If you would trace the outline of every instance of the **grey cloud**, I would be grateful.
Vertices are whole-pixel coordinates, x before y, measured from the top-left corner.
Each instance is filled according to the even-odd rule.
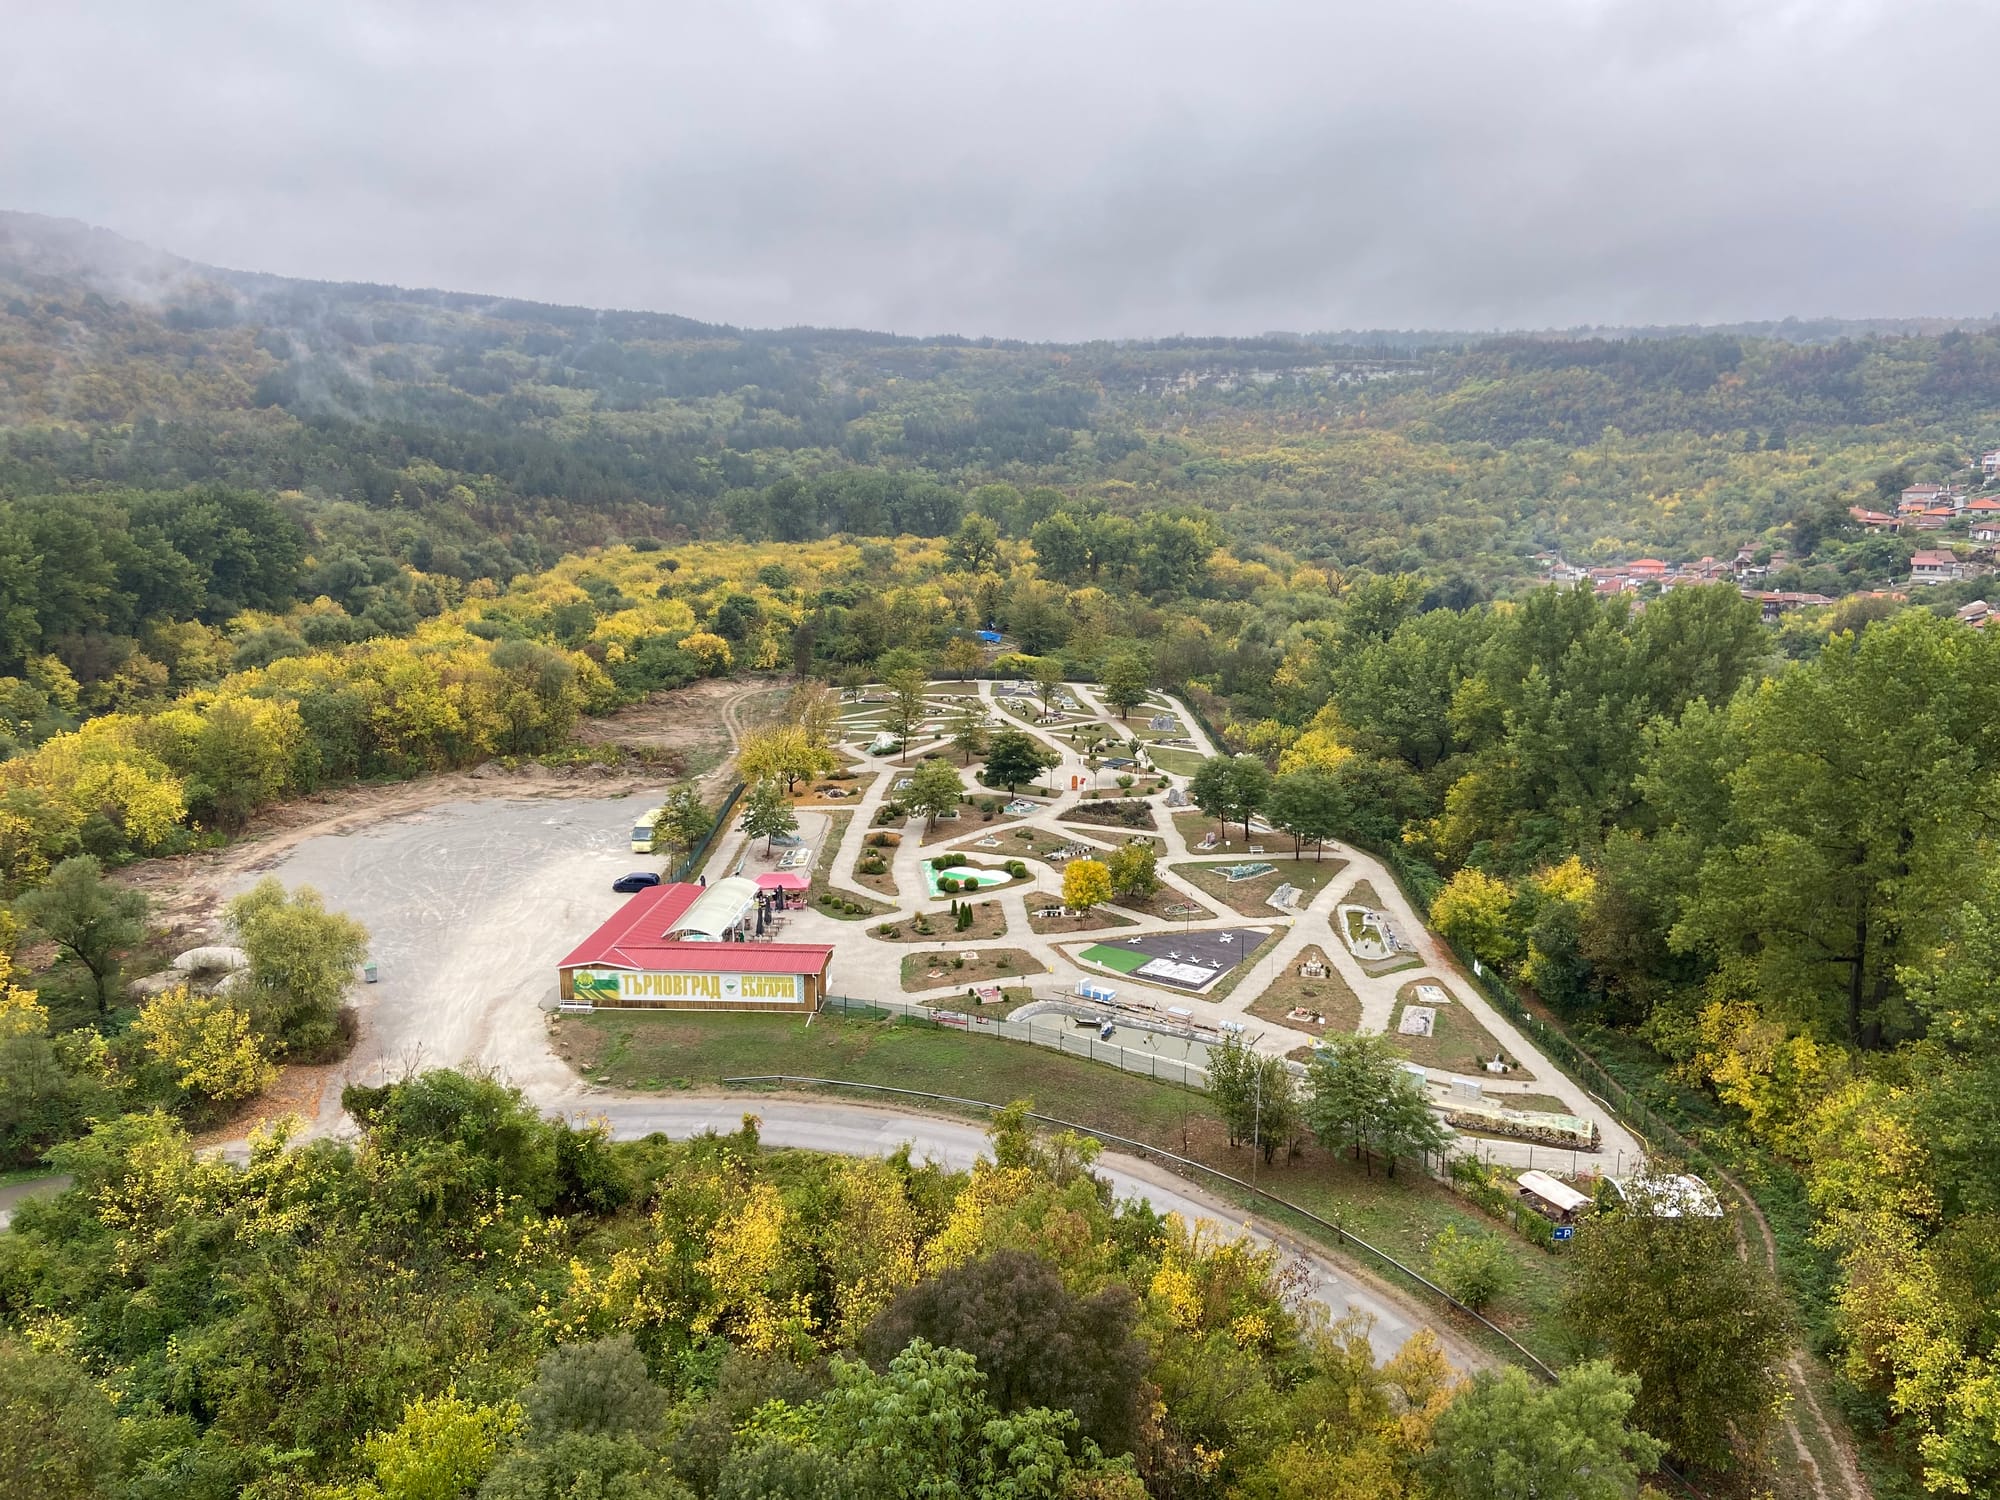
[[[124,4],[14,9],[0,66],[0,205],[79,217],[198,259],[289,274],[434,285],[760,324],[807,322],[1034,337],[1131,336],[1364,326],[1533,326],[1811,315],[1980,314],[1999,306],[1988,249],[2000,224],[1978,101],[1937,83],[2000,48],[2000,7],[1967,0],[1247,0],[1227,5],[1128,0],[759,0],[745,4]]]

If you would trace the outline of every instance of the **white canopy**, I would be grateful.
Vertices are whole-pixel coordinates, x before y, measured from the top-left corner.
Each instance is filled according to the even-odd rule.
[[[750,913],[757,899],[758,888],[753,880],[738,875],[714,881],[674,924],[673,935],[686,941],[718,941]]]

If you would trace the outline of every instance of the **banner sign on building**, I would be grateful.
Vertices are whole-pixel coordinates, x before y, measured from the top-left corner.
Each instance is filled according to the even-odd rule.
[[[792,974],[747,974],[732,972],[647,972],[577,969],[572,980],[575,1001],[606,1006],[630,1005],[635,1006],[674,1001],[731,1003],[745,1001],[795,1004],[801,1002],[800,977]]]

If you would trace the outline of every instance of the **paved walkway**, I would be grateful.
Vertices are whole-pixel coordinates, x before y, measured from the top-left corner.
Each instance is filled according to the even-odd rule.
[[[892,828],[902,838],[890,861],[894,911],[864,920],[842,921],[814,908],[791,914],[783,935],[787,940],[827,942],[837,947],[829,981],[834,992],[862,999],[934,1000],[964,994],[963,980],[912,994],[901,987],[901,962],[914,952],[1012,949],[1024,952],[1045,972],[1024,976],[1038,996],[1068,995],[1084,978],[1111,982],[1123,1005],[1183,1011],[1203,1026],[1240,1025],[1257,1050],[1281,1055],[1311,1044],[1315,1036],[1249,1014],[1250,1008],[1278,977],[1295,969],[1305,948],[1319,947],[1360,1001],[1362,1031],[1386,1031],[1400,990],[1415,982],[1440,983],[1533,1079],[1477,1078],[1485,1095],[1534,1094],[1558,1097],[1569,1112],[1597,1123],[1603,1147],[1596,1155],[1481,1137],[1478,1152],[1496,1162],[1627,1172],[1643,1157],[1643,1147],[1599,1102],[1565,1076],[1471,984],[1378,859],[1346,845],[1329,844],[1323,854],[1345,864],[1298,907],[1251,917],[1232,911],[1173,871],[1174,863],[1235,853],[1236,849],[1192,850],[1162,794],[1153,794],[1163,886],[1216,915],[1187,922],[1112,908],[1132,924],[1083,933],[1036,934],[1029,925],[1029,906],[1060,904],[1060,866],[1017,850],[1013,839],[974,855],[988,862],[1020,857],[1036,875],[1034,886],[1009,887],[977,900],[998,901],[1007,923],[1002,937],[969,940],[940,923],[935,944],[896,943],[876,936],[876,925],[943,909],[940,899],[925,896],[920,861],[988,834],[1033,827],[1040,849],[1068,842],[1109,851],[1121,842],[1123,830],[1061,822],[1095,789],[1116,788],[1115,773],[1093,767],[1069,735],[1093,729],[1125,739],[1135,731],[1107,712],[1086,686],[1064,685],[1078,711],[1055,725],[1036,725],[1034,694],[1003,694],[995,682],[933,684],[929,700],[946,715],[969,699],[998,726],[1023,730],[1060,757],[1033,814],[986,823],[965,817],[962,831],[926,844],[923,818],[911,817]],[[1275,930],[1278,938],[1219,1002],[1078,964],[1064,951],[1140,935],[1247,926]],[[846,705],[840,749],[875,778],[854,804],[839,846],[821,865],[829,889],[876,903],[889,899],[854,882],[852,871],[898,779],[929,750],[950,751],[946,717],[929,718],[900,756],[867,754],[882,704],[864,699]],[[1369,975],[1335,931],[1336,909],[1363,880],[1373,886],[1394,926],[1413,946],[1420,965],[1384,975]],[[1179,703],[1156,697],[1136,711],[1134,724],[1170,715],[1196,755],[1212,755],[1218,748]],[[710,868],[731,870],[746,848],[742,834],[731,832]],[[827,836],[824,814],[801,811],[801,835],[815,846]],[[1010,712],[1002,699],[1027,699],[1032,709],[1026,717]],[[964,772],[970,790],[979,791],[976,762]],[[1432,1068],[1431,1078],[1448,1088],[1452,1075]],[[1273,858],[1284,837],[1268,833]],[[752,850],[751,871],[768,866]],[[1184,790],[1188,778],[1174,775],[1169,783]]]

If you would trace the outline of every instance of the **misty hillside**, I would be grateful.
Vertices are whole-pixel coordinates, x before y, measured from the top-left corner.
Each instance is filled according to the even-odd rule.
[[[2000,439],[2000,336],[1960,329],[1895,336],[1800,323],[1789,338],[1650,330],[1645,337],[1367,335],[1051,346],[810,329],[747,331],[660,314],[567,308],[460,293],[314,282],[201,266],[72,221],[0,214],[0,486],[13,495],[108,487],[155,489],[216,482],[275,492],[385,534],[448,540],[481,573],[535,565],[567,547],[627,536],[940,533],[956,526],[966,492],[980,484],[1048,485],[1117,512],[1197,504],[1215,511],[1239,549],[1272,542],[1305,557],[1390,572],[1445,564],[1496,580],[1521,575],[1539,547],[1605,557],[1627,547],[1678,555],[1839,526],[1847,504],[1953,468]],[[807,501],[769,505],[764,492],[788,478],[804,482]],[[1869,553],[1853,577],[1901,563]]]

